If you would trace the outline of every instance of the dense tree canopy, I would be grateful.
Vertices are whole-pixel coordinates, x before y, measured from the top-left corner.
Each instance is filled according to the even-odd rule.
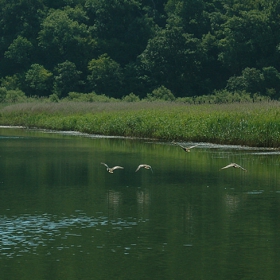
[[[237,94],[244,92],[252,96],[256,94],[265,95],[275,99],[280,99],[280,0],[143,0],[25,0],[0,0],[0,86],[2,90],[16,90],[28,96],[49,96],[54,94],[61,98],[73,92],[103,94],[115,98],[156,96],[164,91],[165,96],[182,97],[203,96],[225,91]]]

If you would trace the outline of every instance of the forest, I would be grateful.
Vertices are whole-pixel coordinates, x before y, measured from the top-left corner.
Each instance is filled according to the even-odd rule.
[[[94,94],[119,99],[129,96],[141,99],[164,92],[169,94],[166,99],[231,94],[254,96],[264,96],[270,99],[279,100],[280,93],[280,0],[110,0],[0,0],[0,102],[4,102],[9,94],[15,98],[22,96],[42,98],[51,96],[60,99],[79,94]]]

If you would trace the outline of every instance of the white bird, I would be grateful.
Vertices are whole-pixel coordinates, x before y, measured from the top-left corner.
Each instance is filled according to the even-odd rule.
[[[137,168],[135,172],[136,172],[141,168],[150,169],[151,171],[152,172],[153,172],[152,167],[150,165],[144,164],[140,164]]]
[[[185,152],[190,152],[190,148],[191,149],[195,147],[199,145],[189,146],[191,147],[185,147],[175,142],[171,142],[178,146],[182,148]]]
[[[108,166],[106,163],[101,162],[101,164],[102,164],[106,167],[108,172],[111,173],[113,173],[114,170],[119,169],[124,169],[124,167],[119,166],[115,166],[111,168],[109,167]]]
[[[235,163],[232,163],[226,166],[221,168],[222,169],[231,168],[229,167],[239,168],[243,170],[244,171],[248,171],[246,169]]]

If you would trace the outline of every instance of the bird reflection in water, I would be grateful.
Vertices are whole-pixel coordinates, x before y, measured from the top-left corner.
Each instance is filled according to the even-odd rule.
[[[110,218],[115,217],[113,218],[118,217],[119,213],[120,206],[122,203],[122,194],[119,192],[113,190],[109,190],[107,194],[108,208],[108,214],[110,217],[112,213],[112,217]]]
[[[149,214],[149,210],[151,201],[150,193],[148,189],[143,189],[145,190],[137,190],[136,196],[137,194],[137,199],[138,213],[140,217],[145,219],[148,218]]]

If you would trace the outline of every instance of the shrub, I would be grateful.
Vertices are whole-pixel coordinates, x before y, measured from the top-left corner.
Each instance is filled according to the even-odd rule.
[[[59,102],[59,98],[57,94],[51,94],[49,97],[49,101],[52,102]]]
[[[21,84],[19,75],[15,75],[11,76],[7,76],[3,78],[1,78],[1,86],[7,89],[8,90],[13,90],[17,89],[21,87]]]
[[[103,94],[100,95],[95,93],[96,92],[87,93],[69,92],[68,95],[69,96],[65,98],[66,101],[70,101],[85,102],[104,102],[117,101],[117,99],[111,98]]]
[[[5,87],[0,87],[0,102],[4,102],[6,98],[7,90]]]
[[[9,90],[7,91],[5,101],[9,103],[9,102],[14,103],[18,102],[22,102],[26,100],[26,97],[24,92],[18,89],[16,90]]]
[[[169,101],[174,101],[176,99],[172,92],[170,90],[163,86],[162,86],[158,88],[157,88],[152,91],[152,93],[148,94],[147,95],[147,99],[150,101],[160,100]]]
[[[123,97],[122,100],[126,102],[136,102],[140,101],[140,98],[136,95],[134,93],[130,93],[129,95]]]

